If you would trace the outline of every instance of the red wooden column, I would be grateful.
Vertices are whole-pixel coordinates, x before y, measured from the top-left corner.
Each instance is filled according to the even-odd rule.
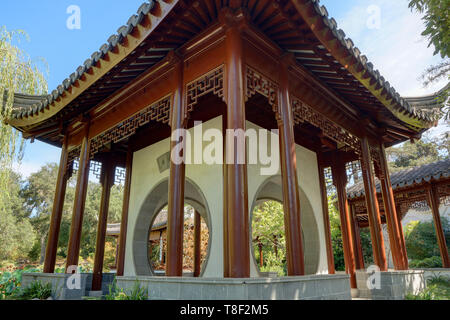
[[[79,165],[75,195],[73,213],[68,248],[68,252],[66,264],[66,273],[70,266],[78,266],[82,226],[85,204],[88,183],[90,164],[90,144],[89,137],[90,123],[87,119],[83,125],[83,136],[81,144],[81,148],[79,161]]]
[[[201,272],[201,218],[200,214],[196,211],[195,210],[194,217],[194,277],[199,277]]]
[[[405,241],[404,233],[402,223],[402,215],[401,206],[397,204],[396,203],[396,208],[397,218],[398,228],[400,235],[401,245],[404,251],[404,261],[406,270],[409,269],[409,263],[408,258]]]
[[[381,142],[380,147],[380,174],[379,176],[385,212],[387,223],[390,245],[393,256],[394,265],[396,270],[407,270],[408,268],[407,264],[406,249],[403,245],[399,228],[399,224],[397,220],[397,214],[395,204],[394,195],[391,183],[384,145]]]
[[[239,163],[243,152],[245,153],[246,147],[245,139],[237,139],[232,135],[227,137],[226,148],[226,185],[227,227],[228,233],[224,238],[228,243],[228,275],[232,278],[246,278],[250,277],[250,253],[249,230],[248,198],[247,175],[247,167],[246,163]],[[229,26],[226,32],[226,92],[227,114],[227,130],[237,131],[246,129],[243,71],[243,62],[242,41],[240,31],[237,26]],[[233,145],[227,138],[235,139]]]
[[[184,224],[184,199],[185,177],[185,164],[183,160],[181,163],[176,163],[174,158],[171,159],[170,172],[168,202],[168,219],[167,242],[167,253],[166,276],[171,277],[181,277],[183,272],[183,246]],[[174,93],[172,110],[171,111],[171,128],[173,133],[178,130],[186,128],[186,108],[184,96],[184,86],[183,81],[184,65],[183,61],[176,61],[174,73],[176,89]],[[183,150],[180,150],[179,156],[185,156],[185,141],[182,136],[177,136],[177,141],[171,141],[171,152],[173,157],[180,142],[184,144]]]
[[[335,274],[334,254],[333,252],[331,234],[331,230],[329,217],[328,204],[328,198],[325,179],[323,166],[321,164],[322,156],[321,151],[317,151],[319,182],[321,191],[322,209],[324,224],[325,237],[327,257],[328,267],[328,274]]]
[[[304,257],[300,213],[300,203],[298,185],[296,151],[294,136],[294,124],[292,107],[289,94],[289,73],[287,63],[280,63],[279,82],[279,107],[277,118],[279,133],[282,182],[283,201],[286,241],[286,253],[288,276],[299,276],[304,275]]]
[[[100,291],[102,286],[102,279],[105,244],[107,225],[111,189],[114,184],[115,166],[111,159],[106,158],[102,163],[102,172],[101,174],[102,192],[98,224],[96,243],[96,247],[94,263],[92,286],[92,291]]]
[[[352,238],[353,240],[353,248],[355,255],[355,265],[357,270],[361,270],[365,269],[364,256],[362,248],[359,224],[356,215],[356,211],[355,206],[356,205],[352,204],[350,206],[351,210],[350,210]]]
[[[224,278],[230,277],[229,255],[228,244],[229,246],[228,237],[228,177],[227,170],[228,166],[226,163],[226,139],[227,117],[226,115],[227,111],[226,109],[222,117],[223,145],[223,205],[223,270]]]
[[[350,280],[351,288],[355,289],[357,288],[355,262],[355,255],[353,249],[353,244],[351,230],[351,220],[346,190],[347,178],[345,163],[340,160],[338,154],[333,154],[332,173],[334,182],[337,192],[339,211],[341,223],[341,229],[343,244],[344,258],[347,272],[350,276]]]
[[[53,205],[47,244],[43,272],[46,273],[53,273],[55,269],[57,251],[63,207],[66,191],[67,181],[69,177],[68,174],[68,134],[65,134],[62,147],[57,181]]]
[[[443,231],[439,210],[440,201],[438,192],[436,184],[431,183],[427,189],[427,198],[430,208],[431,206],[437,237],[440,251],[443,265],[444,268],[450,268],[450,263],[448,250],[446,242],[445,235]]]
[[[372,242],[374,260],[376,265],[380,268],[381,271],[387,271],[387,264],[384,246],[384,241],[381,226],[381,220],[380,216],[375,183],[372,168],[372,163],[368,138],[365,137],[361,139],[362,155],[361,163],[362,173],[364,183],[365,195],[367,210]]]
[[[129,206],[130,196],[131,180],[132,174],[133,152],[129,146],[126,159],[126,172],[124,188],[123,202],[121,222],[120,228],[120,232],[118,240],[117,263],[117,276],[123,276],[124,274],[125,252],[127,232]]]

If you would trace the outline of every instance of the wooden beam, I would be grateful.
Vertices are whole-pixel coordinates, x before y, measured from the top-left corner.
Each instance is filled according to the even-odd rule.
[[[288,65],[285,63],[280,63],[279,86],[279,114],[276,115],[278,122],[279,135],[283,198],[283,204],[285,220],[286,248],[286,253],[288,276],[300,276],[305,274],[303,244],[301,229],[300,210],[300,202],[298,186],[297,167],[296,152],[295,154],[294,122],[292,108],[289,93],[289,78]]]
[[[56,183],[56,187],[49,230],[43,272],[46,273],[53,273],[55,269],[58,242],[64,202],[68,177],[68,135],[65,135],[61,152],[60,161],[58,172],[58,177]]]
[[[372,170],[372,162],[370,154],[368,138],[364,136],[361,140],[362,157],[361,162],[361,166],[365,191],[366,206],[368,215],[372,241],[373,253],[375,264],[379,267],[381,271],[387,271],[387,265],[384,242],[381,226],[381,221],[374,177]]]
[[[96,244],[92,284],[92,291],[101,291],[102,287],[103,266],[105,249],[105,245],[108,215],[111,189],[114,184],[115,170],[116,167],[112,159],[106,157],[102,164],[101,180],[102,187],[102,191],[99,215],[98,222]]]
[[[427,190],[428,194],[428,201],[430,208],[431,206],[435,226],[437,238],[442,260],[443,268],[450,268],[450,262],[448,249],[447,247],[445,235],[442,226],[439,209],[440,204],[439,195],[436,185],[432,183],[428,186]]]
[[[122,213],[120,229],[120,233],[118,241],[117,264],[117,276],[124,276],[125,254],[126,240],[127,236],[128,218],[129,207],[130,199],[131,179],[132,175],[133,153],[132,149],[129,147],[127,154],[126,161],[126,174],[125,181],[123,198]]]
[[[68,251],[66,263],[66,272],[68,272],[69,268],[78,267],[82,227],[85,205],[89,174],[90,164],[89,156],[90,154],[90,144],[89,139],[90,121],[87,119],[83,125],[83,137],[81,145],[77,183],[75,191],[75,195],[72,219],[68,247]]]
[[[166,276],[171,277],[181,277],[183,273],[183,246],[184,224],[184,199],[185,177],[185,160],[175,159],[174,155],[185,157],[186,141],[181,135],[177,135],[175,140],[170,142],[171,155],[169,185],[168,210],[167,251]],[[187,114],[183,79],[184,77],[184,64],[181,59],[176,63],[174,74],[175,76],[176,90],[173,96],[173,103],[170,122],[173,133],[186,128],[187,122]],[[182,150],[176,150],[181,142],[183,145]],[[178,59],[175,55],[172,59]]]

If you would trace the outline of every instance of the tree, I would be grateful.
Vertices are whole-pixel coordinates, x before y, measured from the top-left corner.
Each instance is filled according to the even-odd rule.
[[[21,176],[13,172],[8,173],[9,178],[8,203],[0,213],[0,261],[9,260],[15,261],[21,259],[26,259],[33,245],[36,234],[30,222],[26,217],[26,213],[20,193],[21,186],[22,182],[20,177]]]
[[[23,253],[30,250],[34,237],[33,229],[27,220],[22,218],[17,211],[20,207],[18,203],[17,184],[17,176],[12,176],[12,164],[22,158],[24,144],[17,131],[5,123],[11,114],[14,98],[14,93],[35,94],[43,94],[47,92],[47,85],[44,75],[25,53],[15,45],[26,34],[22,31],[8,32],[5,27],[0,27],[0,169],[0,260],[8,258],[23,258]]]
[[[8,192],[9,176],[13,163],[20,160],[22,156],[24,144],[17,131],[5,123],[11,114],[14,100],[14,93],[20,93],[38,95],[47,93],[47,85],[45,77],[34,62],[18,47],[14,44],[20,41],[22,37],[27,37],[23,31],[18,31],[8,32],[5,27],[0,27],[0,114],[0,167],[7,170],[0,170],[0,210],[3,209],[8,200]]]
[[[430,41],[429,46],[434,45],[436,54],[440,53],[442,58],[449,57],[450,51],[449,42],[450,44],[450,2],[447,0],[410,0],[409,4],[409,8],[414,9],[421,13],[425,14],[423,18],[426,27],[422,34],[423,36],[427,36]]]
[[[406,142],[400,146],[391,148],[387,150],[387,154],[389,161],[390,171],[394,172],[406,169],[431,163],[447,158],[449,155],[449,139],[434,139],[424,136],[422,140],[419,140],[414,143]]]
[[[450,80],[450,62],[449,58],[450,50],[450,0],[410,0],[409,7],[410,8],[424,14],[423,19],[425,23],[425,29],[421,35],[428,37],[429,41],[429,46],[433,45],[435,48],[435,55],[439,53],[444,60],[444,61],[427,69],[422,76],[425,86],[443,79]],[[449,102],[449,89],[448,87],[441,92],[441,96],[439,98],[443,104],[443,112],[447,121],[449,120],[450,113]]]
[[[280,275],[286,275],[286,252],[283,205],[276,201],[266,201],[256,207],[253,213],[252,234],[253,243],[255,255],[259,262],[259,244],[262,245],[263,258],[264,265],[261,271],[276,271]]]
[[[48,164],[40,168],[38,172],[30,175],[21,191],[21,195],[24,200],[26,208],[27,216],[34,229],[39,236],[40,259],[40,263],[44,262],[45,254],[45,246],[49,227],[50,217],[52,212],[54,189],[54,182],[56,181],[58,173],[58,166],[55,164]]]
[[[405,238],[405,242],[409,258],[415,260],[422,260],[434,257],[441,257],[435,230],[434,222],[423,222],[413,221],[406,227]],[[447,245],[450,246],[450,223],[444,216],[441,219]]]

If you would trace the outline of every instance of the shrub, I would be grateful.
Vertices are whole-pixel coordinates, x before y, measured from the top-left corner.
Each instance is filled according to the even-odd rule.
[[[21,288],[15,291],[11,296],[11,298],[19,300],[32,300],[34,299],[45,300],[52,296],[52,288],[50,283],[44,284],[40,281],[33,281],[29,286],[25,288]]]
[[[134,285],[132,289],[128,292],[122,289],[118,289],[116,283],[116,279],[114,279],[113,284],[109,286],[109,292],[110,293],[105,296],[105,300],[133,300],[137,301],[144,300],[148,300],[148,290],[146,289],[141,287],[139,282],[136,280]]]
[[[412,268],[441,268],[442,266],[442,260],[440,256],[435,256],[421,260],[412,260],[409,265],[411,269]]]
[[[422,222],[412,221],[406,228],[406,232],[405,243],[409,258],[413,260],[422,260],[440,255],[440,252],[436,235],[434,224],[433,222]],[[450,245],[449,220],[442,216],[442,225],[445,235],[447,245]]]
[[[5,272],[0,274],[0,300],[8,298],[16,293],[19,289],[21,285],[23,273],[40,272],[40,270],[35,268],[28,268],[24,269],[18,269],[12,272]]]

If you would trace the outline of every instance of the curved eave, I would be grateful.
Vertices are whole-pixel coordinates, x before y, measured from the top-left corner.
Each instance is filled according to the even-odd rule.
[[[348,38],[346,40],[344,31],[337,28],[337,23],[333,18],[329,19],[327,10],[324,6],[320,6],[319,0],[292,0],[299,14],[308,25],[316,37],[322,44],[333,56],[343,66],[381,102],[393,115],[404,123],[409,129],[419,132],[436,125],[439,118],[437,114],[431,114],[414,108],[404,99],[390,85],[380,74],[378,70],[374,70],[372,63],[368,62],[366,57],[361,55],[359,49],[354,46],[352,40]]]
[[[55,90],[40,101],[20,112],[15,114],[6,122],[15,127],[27,127],[37,125],[49,119],[57,114],[65,107],[77,98],[87,89],[113,69],[116,65],[138,48],[168,14],[178,2],[178,0],[164,1],[150,0],[149,3],[142,4],[135,15],[131,16],[126,25],[119,28],[118,33],[113,35],[108,39],[108,43],[101,46],[99,51],[93,53],[91,57],[81,66]]]

